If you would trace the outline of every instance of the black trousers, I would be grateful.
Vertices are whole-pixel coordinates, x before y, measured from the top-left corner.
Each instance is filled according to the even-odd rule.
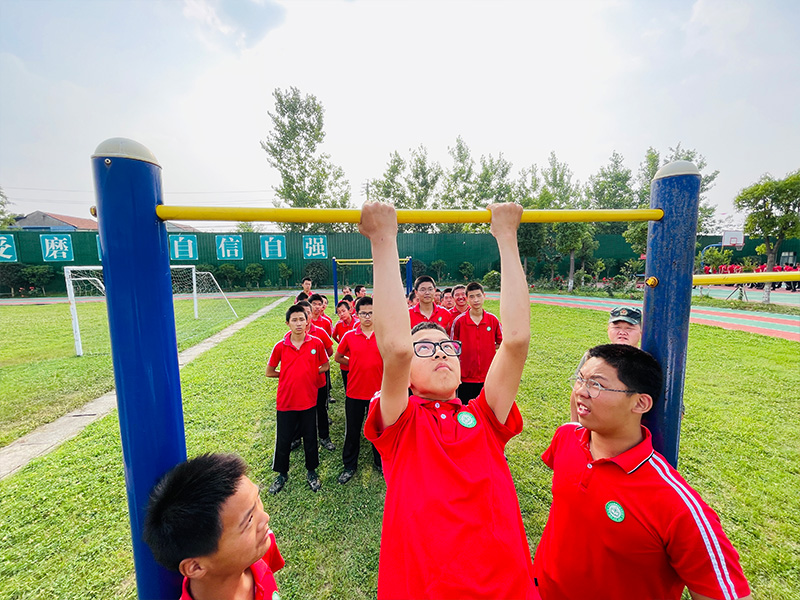
[[[316,411],[315,406],[305,410],[297,411],[277,411],[276,418],[277,427],[275,451],[272,470],[279,473],[288,473],[290,452],[292,440],[298,435],[303,438],[303,444],[305,456],[305,466],[307,470],[315,470],[319,465],[319,453],[316,430]]]
[[[349,370],[340,370],[345,394],[346,396],[347,390],[347,380],[349,372]]]
[[[474,383],[472,382],[462,382],[457,389],[457,396],[461,401],[464,406],[466,406],[470,400],[477,398],[484,386],[483,382]]]
[[[317,430],[319,439],[325,439],[330,438],[328,418],[328,386],[323,386],[318,389],[316,408]],[[292,440],[300,439],[303,436],[299,430]]]
[[[360,449],[361,437],[364,422],[369,406],[369,400],[365,400],[357,399],[346,396],[345,403],[345,410],[346,424],[345,439],[343,449],[343,463],[345,469],[356,470],[357,468]],[[381,460],[380,455],[375,446],[371,444],[373,452],[373,463],[380,468]]]

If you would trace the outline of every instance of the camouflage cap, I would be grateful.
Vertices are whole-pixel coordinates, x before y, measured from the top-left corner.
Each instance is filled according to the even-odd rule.
[[[642,315],[641,310],[635,307],[627,306],[617,306],[610,313],[609,324],[618,321],[624,321],[634,325],[641,325]]]

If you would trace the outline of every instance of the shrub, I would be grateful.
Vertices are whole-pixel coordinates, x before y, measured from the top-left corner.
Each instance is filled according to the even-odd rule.
[[[485,288],[494,290],[500,288],[501,275],[497,270],[492,270],[487,272],[483,279],[482,283]]]
[[[43,294],[46,294],[45,286],[54,278],[55,274],[53,268],[49,265],[35,265],[23,269],[22,274],[28,284],[35,288],[41,288]]]
[[[279,263],[278,267],[279,271],[279,278],[285,282],[286,287],[289,287],[289,279],[291,278],[293,271],[288,267],[287,263]]]
[[[423,261],[416,259],[412,259],[412,276],[414,280],[418,277],[425,274],[427,270],[427,265]]]
[[[264,268],[261,264],[255,263],[250,263],[245,269],[244,274],[249,286],[250,285],[254,285],[259,288],[261,280],[264,276],[265,272]]]
[[[312,261],[305,265],[304,273],[303,277],[310,277],[313,283],[314,288],[318,287],[329,282],[329,274],[328,265],[326,262],[318,261]]]
[[[218,269],[215,265],[209,264],[199,264],[195,266],[197,272],[208,272],[216,277]]]
[[[23,286],[27,283],[27,280],[23,274],[23,271],[28,265],[20,263],[0,263],[0,287],[5,287],[9,288],[12,296],[14,296],[17,289]]]
[[[218,268],[217,273],[220,278],[225,282],[228,289],[232,288],[241,280],[244,275],[237,267],[229,263],[225,263]]]
[[[441,259],[438,259],[431,262],[430,267],[435,274],[437,284],[442,280],[443,276],[446,271],[447,267],[447,262]]]
[[[474,277],[474,267],[471,262],[466,261],[461,263],[459,267],[459,271],[465,281],[472,281]]]

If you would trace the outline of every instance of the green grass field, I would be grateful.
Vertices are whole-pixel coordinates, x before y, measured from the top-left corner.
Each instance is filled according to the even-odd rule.
[[[2,306],[4,337],[0,351],[0,447],[113,389],[114,385],[106,307],[105,302],[86,302],[78,306],[84,356],[76,357],[68,304]],[[201,300],[199,304],[199,319],[194,319],[192,303],[189,299],[175,302],[175,309],[179,350],[183,350],[210,336],[237,320],[229,309],[215,312],[222,300]],[[232,299],[232,303],[240,319],[270,303],[270,298]]]
[[[686,381],[686,415],[683,423],[680,471],[720,515],[724,528],[741,554],[744,569],[759,600],[800,600],[800,442],[798,438],[800,383],[797,368],[800,345],[788,341],[698,325],[691,326]],[[114,414],[88,427],[83,433],[0,484],[0,598],[136,598],[118,424]],[[342,401],[331,406],[336,453],[321,452],[322,491],[315,495],[305,485],[301,451],[293,454],[288,486],[277,496],[262,495],[287,566],[276,577],[284,598],[375,598],[384,482],[368,465],[366,442],[362,447],[362,468],[347,486],[338,485],[344,418]],[[270,469],[275,432],[275,382],[263,377],[267,353],[284,332],[283,312],[279,307],[185,367],[181,374],[188,454],[227,450],[241,454],[251,466],[251,477],[266,489],[274,476]],[[526,424],[523,433],[508,444],[507,453],[532,551],[542,532],[550,502],[550,474],[539,458],[557,426],[568,419],[567,379],[585,348],[605,338],[605,321],[597,312],[534,304],[531,321],[533,340],[518,402]],[[334,376],[334,397],[342,400],[340,377]],[[468,550],[446,560],[470,560]]]

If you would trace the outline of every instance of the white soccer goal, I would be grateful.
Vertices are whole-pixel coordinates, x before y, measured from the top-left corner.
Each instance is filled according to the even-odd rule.
[[[207,330],[210,324],[226,322],[239,317],[211,272],[198,272],[193,265],[173,265],[171,270],[177,341],[191,341]],[[102,266],[82,266],[80,267],[64,267],[65,282],[69,301],[76,356],[83,356],[84,350],[78,316],[78,306],[93,301],[105,302],[105,291]],[[93,352],[107,351],[107,316],[104,307],[102,311],[93,311],[91,325],[93,332],[101,328],[100,342],[94,342]],[[99,316],[105,322],[105,326],[94,322]]]

